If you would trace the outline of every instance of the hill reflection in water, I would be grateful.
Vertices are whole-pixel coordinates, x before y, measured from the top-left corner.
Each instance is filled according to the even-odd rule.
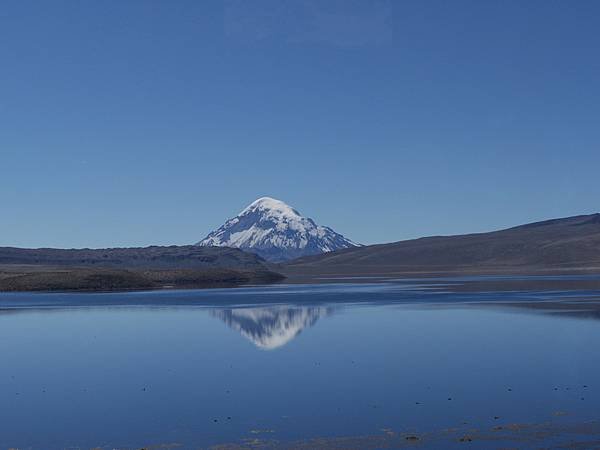
[[[272,350],[284,346],[300,334],[304,328],[312,326],[321,318],[333,314],[333,307],[302,307],[275,306],[271,307],[257,307],[226,309],[211,309],[211,315],[222,320],[231,328],[235,330],[263,350]]]

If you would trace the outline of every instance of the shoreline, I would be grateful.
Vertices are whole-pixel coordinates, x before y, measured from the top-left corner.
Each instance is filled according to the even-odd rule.
[[[285,276],[267,269],[223,269],[219,268],[201,269],[119,269],[104,267],[91,268],[87,267],[10,266],[0,266],[0,293],[87,293],[147,291],[177,289],[200,289],[244,286],[248,284],[270,284],[283,280]]]
[[[106,293],[224,288],[235,288],[251,285],[264,286],[282,283],[299,285],[322,284],[409,283],[422,282],[435,289],[439,287],[452,292],[474,292],[497,291],[600,290],[600,268],[572,268],[535,269],[471,270],[405,271],[357,274],[313,273],[298,273],[286,270],[286,266],[274,266],[257,269],[204,268],[200,269],[148,268],[79,267],[32,265],[0,265],[0,293]]]

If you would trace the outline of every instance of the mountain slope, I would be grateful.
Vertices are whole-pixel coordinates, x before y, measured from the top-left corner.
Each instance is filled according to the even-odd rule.
[[[304,256],[324,253],[357,246],[356,244],[330,228],[317,225],[312,219],[302,216],[293,208],[281,201],[267,197],[263,197],[252,203],[235,217],[229,220],[218,229],[212,232],[196,245],[201,246],[220,246],[240,248],[257,254],[270,261],[282,261]]]
[[[451,236],[438,236],[356,248],[314,257],[303,258],[290,262],[284,270],[290,274],[336,274],[343,275],[424,272],[499,272],[514,271],[600,269],[600,213],[539,222],[494,232]]]

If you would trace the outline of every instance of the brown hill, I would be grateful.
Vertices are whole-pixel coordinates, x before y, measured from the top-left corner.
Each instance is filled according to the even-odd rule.
[[[353,275],[419,273],[427,272],[434,273],[490,273],[560,271],[566,272],[581,271],[600,271],[600,214],[592,214],[533,223],[499,231],[453,236],[438,236],[356,248],[294,260],[283,267],[284,273],[292,275]]]

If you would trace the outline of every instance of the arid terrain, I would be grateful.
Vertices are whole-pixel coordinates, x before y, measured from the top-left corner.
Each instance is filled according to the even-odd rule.
[[[595,273],[600,272],[600,213],[532,223],[494,232],[449,236],[437,236],[354,248],[297,259],[282,267],[283,272],[292,278],[334,276],[428,276],[437,275],[488,274]]]

